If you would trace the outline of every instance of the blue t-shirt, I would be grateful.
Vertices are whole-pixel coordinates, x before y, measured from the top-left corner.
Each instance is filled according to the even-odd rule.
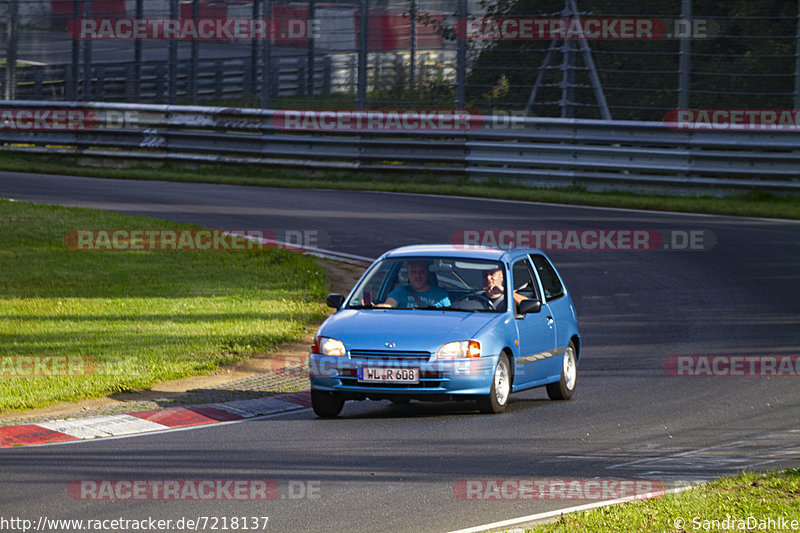
[[[426,292],[416,292],[417,296],[423,305],[421,307],[412,295],[407,286],[403,285],[394,289],[388,296],[398,301],[398,307],[413,308],[423,307],[431,305],[438,307],[449,307],[451,304],[447,291],[441,288],[431,286]]]

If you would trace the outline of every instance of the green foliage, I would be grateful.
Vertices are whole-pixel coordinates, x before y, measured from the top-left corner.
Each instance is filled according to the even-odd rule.
[[[724,478],[681,492],[667,495],[657,499],[622,504],[569,515],[563,515],[555,523],[536,527],[532,531],[536,533],[576,532],[609,533],[623,531],[634,531],[648,533],[661,533],[669,531],[722,531],[753,530],[753,523],[744,529],[723,520],[747,520],[749,516],[756,521],[755,530],[779,531],[777,522],[771,527],[764,528],[758,525],[761,520],[768,526],[767,520],[783,518],[789,523],[800,520],[800,469],[790,469],[782,472],[760,473],[744,473],[738,476]]]
[[[692,18],[706,23],[701,29],[708,37],[691,38],[690,108],[764,109],[793,108],[797,20],[797,3],[777,0],[760,2],[713,0],[693,3]],[[614,120],[662,120],[666,111],[678,107],[680,39],[659,38],[644,40],[590,40],[589,44],[603,90]],[[491,105],[498,108],[523,110],[543,64],[550,40],[500,40],[496,41],[472,41],[470,45],[475,59],[467,81],[469,105]],[[583,17],[631,17],[663,20],[667,33],[674,33],[676,20],[681,17],[681,2],[677,0],[659,0],[623,3],[615,0],[577,0],[577,6]],[[491,17],[561,17],[564,0],[493,0],[482,2]],[[540,116],[560,116],[563,53],[559,47],[545,72],[533,111]],[[587,66],[580,53],[575,53],[577,117],[601,118],[586,70]],[[496,89],[504,78],[509,90],[500,93]]]
[[[66,248],[64,237],[69,230],[93,228],[158,229],[196,228],[196,226],[82,209],[39,205],[0,200],[0,309],[0,356],[86,356],[97,362],[97,371],[86,377],[0,377],[0,411],[17,410],[150,387],[155,382],[201,374],[300,338],[308,325],[318,322],[324,315],[324,273],[309,257],[274,248],[256,251],[119,251],[77,251]]]

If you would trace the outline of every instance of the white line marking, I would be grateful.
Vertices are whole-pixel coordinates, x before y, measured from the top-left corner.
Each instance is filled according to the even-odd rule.
[[[260,238],[250,235],[246,235],[236,234],[237,237],[242,237],[249,240],[254,240],[262,244],[269,244],[295,251],[299,250],[303,253],[329,259],[337,260],[364,267],[364,263],[371,264],[376,259],[363,256],[319,248],[299,245],[271,239]],[[231,233],[225,232],[225,234],[232,235]]]
[[[644,494],[609,500],[555,510],[511,519],[449,532],[452,533],[476,533],[541,521],[567,514],[613,505],[639,500],[649,499],[659,497],[668,494],[681,492],[694,487],[696,485],[689,485],[663,491],[656,491]]]

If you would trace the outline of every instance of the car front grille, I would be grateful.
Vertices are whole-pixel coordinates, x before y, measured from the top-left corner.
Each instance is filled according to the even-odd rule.
[[[430,352],[418,351],[402,351],[380,350],[367,350],[353,349],[349,351],[351,359],[362,359],[366,360],[375,359],[387,361],[395,360],[400,361],[409,362],[413,361],[418,362],[426,362],[430,360],[432,354]]]

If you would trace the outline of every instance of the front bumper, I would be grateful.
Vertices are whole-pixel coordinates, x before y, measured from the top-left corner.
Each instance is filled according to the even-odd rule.
[[[328,356],[311,353],[309,361],[309,374],[312,389],[345,393],[345,396],[355,398],[386,398],[402,396],[415,398],[484,395],[490,391],[499,355],[465,359],[435,360],[372,359]],[[420,368],[420,383],[410,384],[365,383],[358,380],[358,369],[366,367],[397,368]]]

